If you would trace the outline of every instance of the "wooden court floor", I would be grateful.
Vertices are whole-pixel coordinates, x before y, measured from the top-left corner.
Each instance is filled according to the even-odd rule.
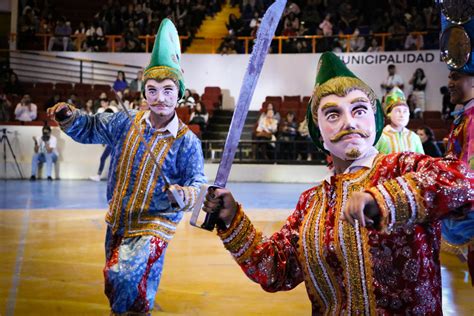
[[[104,260],[103,245],[105,230],[104,218],[105,210],[0,210],[0,315],[108,315],[109,309],[103,290],[103,280],[102,271]],[[164,272],[157,297],[154,315],[310,315],[310,305],[303,284],[290,292],[267,293],[247,278],[224,248],[216,234],[191,227],[187,224],[189,217],[187,213],[167,251]],[[474,315],[474,289],[468,283],[465,269],[455,257],[443,255],[443,308],[445,315]],[[258,210],[248,212],[255,224],[267,234],[279,229],[287,212]]]

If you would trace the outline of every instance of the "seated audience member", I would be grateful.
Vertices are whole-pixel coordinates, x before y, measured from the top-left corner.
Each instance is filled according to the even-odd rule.
[[[274,113],[272,109],[267,109],[264,117],[259,120],[258,125],[256,129],[256,140],[267,141],[264,143],[259,143],[257,147],[257,159],[264,159],[268,160],[274,146],[276,145],[272,142],[276,140],[276,135],[278,128],[278,121],[274,117]]]
[[[126,80],[125,73],[122,71],[118,71],[117,74],[116,80],[114,81],[113,86],[112,88],[116,91],[122,91],[128,88],[128,84]]]
[[[53,46],[56,44],[62,45],[63,51],[67,51],[71,42],[71,38],[72,30],[70,25],[68,21],[67,23],[65,19],[66,18],[62,17],[58,19],[57,24],[54,31],[54,36],[52,36],[49,40],[48,51],[52,51],[53,50]]]
[[[190,89],[186,89],[184,93],[184,94],[183,98],[178,101],[178,107],[189,107],[189,109],[193,109],[196,104],[195,100]]]
[[[3,121],[9,121],[10,119],[10,115],[11,103],[8,99],[6,95],[2,93],[0,93],[0,122]]]
[[[31,102],[31,98],[29,94],[25,94],[22,99],[20,103],[18,103],[15,109],[15,119],[19,121],[27,122],[35,120],[37,117],[37,105]]]
[[[205,131],[207,129],[208,115],[208,114],[205,107],[198,101],[195,106],[194,111],[191,113],[190,118],[189,124],[196,124],[200,126],[201,131]]]
[[[280,125],[280,131],[278,139],[279,141],[281,156],[282,159],[288,159],[292,160],[295,159],[295,150],[296,150],[294,141],[296,140],[297,134],[298,125],[295,120],[295,116],[294,112],[288,112],[286,116],[283,120]]]
[[[89,115],[93,115],[95,112],[93,99],[89,99],[85,104],[86,105],[82,108],[81,109],[82,112]]]
[[[297,140],[304,141],[306,141],[306,143],[299,143],[297,149],[297,160],[301,160],[303,159],[309,161],[313,159],[314,148],[309,131],[308,124],[306,116],[305,116],[304,120],[300,123],[298,127],[298,131]]]
[[[34,154],[32,159],[31,176],[30,180],[35,182],[37,174],[37,170],[39,163],[43,163],[46,162],[46,173],[48,181],[52,181],[52,167],[53,163],[57,161],[57,157],[58,155],[56,147],[57,141],[55,136],[51,135],[51,127],[47,125],[42,128],[42,136],[39,138],[33,137],[34,143]]]
[[[11,71],[10,76],[9,74],[8,80],[5,84],[3,90],[5,94],[19,95],[23,95],[24,91],[23,87],[19,80],[17,75],[15,72]]]
[[[137,75],[135,79],[131,80],[129,87],[131,92],[134,93],[140,92],[142,91],[143,83],[143,71],[141,68],[137,73]]]
[[[63,101],[62,98],[61,94],[59,92],[55,91],[53,94],[53,96],[48,99],[45,104],[46,109],[47,108],[51,107],[60,102]]]
[[[424,153],[432,157],[442,157],[442,155],[441,151],[436,143],[434,133],[432,129],[426,126],[425,126],[418,128],[416,132],[420,138],[422,142]]]
[[[272,110],[273,112],[273,118],[277,120],[277,123],[279,123],[281,119],[281,118],[280,114],[276,111],[272,103],[268,103],[266,108],[262,109],[264,110],[261,114],[259,118],[259,121],[265,118],[266,117],[266,113],[268,110]]]
[[[76,93],[72,93],[68,99],[67,102],[71,104],[74,104],[76,107],[77,108],[81,109],[82,107],[82,103],[80,99],[78,97]]]

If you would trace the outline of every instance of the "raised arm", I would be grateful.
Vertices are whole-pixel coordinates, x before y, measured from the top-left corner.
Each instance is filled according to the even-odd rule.
[[[253,281],[260,284],[263,289],[269,292],[289,290],[295,287],[303,281],[303,270],[298,258],[297,251],[301,225],[304,217],[304,207],[310,197],[310,193],[303,193],[294,212],[288,217],[284,226],[270,237],[263,236],[261,232],[254,227],[250,220],[242,210],[242,206],[235,204],[235,214],[227,218],[234,217],[226,229],[218,229],[218,234],[226,247],[249,278]],[[223,218],[222,213],[227,214],[232,213],[233,205],[229,200],[234,201],[229,191],[225,190],[217,190],[210,194],[214,194],[214,198],[207,199],[204,210],[209,211],[219,209],[223,210],[220,217]],[[222,199],[223,202],[214,202]]]

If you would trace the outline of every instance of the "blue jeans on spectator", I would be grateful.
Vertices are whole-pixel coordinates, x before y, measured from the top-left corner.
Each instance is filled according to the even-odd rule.
[[[53,152],[51,153],[36,153],[33,155],[32,162],[32,176],[36,176],[38,165],[40,163],[45,163],[46,161],[46,173],[47,177],[51,177],[52,173],[52,166],[57,160],[57,155]]]

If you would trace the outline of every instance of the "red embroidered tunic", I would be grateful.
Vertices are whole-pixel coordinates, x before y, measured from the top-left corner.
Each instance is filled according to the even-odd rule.
[[[371,169],[362,169],[353,173],[335,175],[327,182],[308,190],[301,195],[295,210],[288,218],[282,229],[268,238],[258,232],[240,207],[231,225],[227,230],[218,232],[224,243],[249,278],[261,285],[264,290],[272,292],[292,289],[304,280],[312,306],[313,314],[336,315],[345,314],[364,315],[391,315],[395,314],[438,315],[442,313],[441,302],[441,283],[439,258],[440,238],[439,218],[457,208],[472,203],[474,178],[463,164],[451,159],[437,159],[414,153],[397,153],[389,155],[378,155]],[[381,208],[380,230],[353,227],[343,219],[343,209],[352,192],[364,190],[372,194]]]

